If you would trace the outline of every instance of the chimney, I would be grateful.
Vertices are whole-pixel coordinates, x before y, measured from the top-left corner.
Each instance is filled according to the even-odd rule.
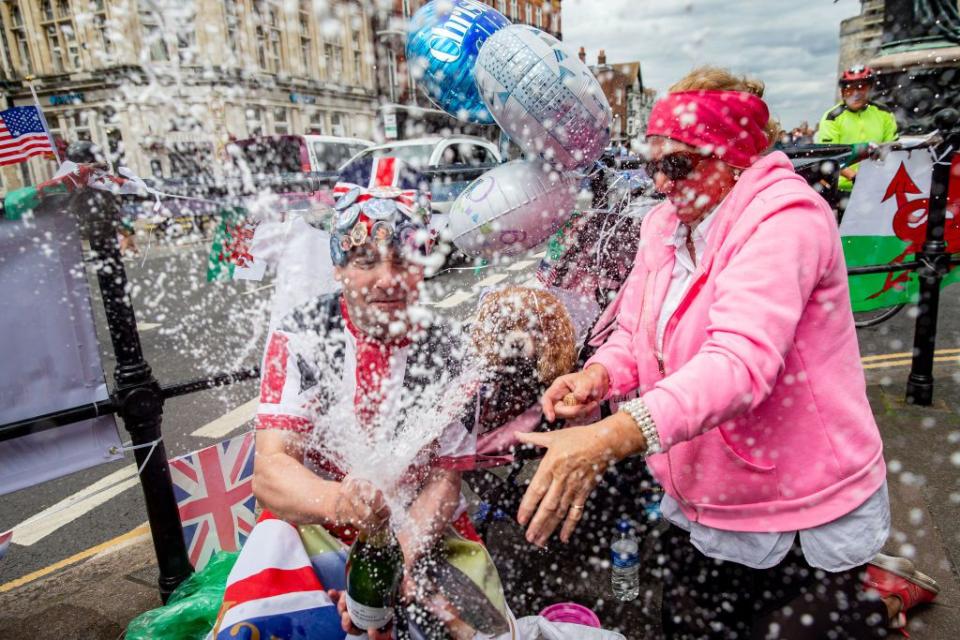
[[[605,51],[604,49],[600,49],[598,56],[598,65],[605,65],[606,63],[606,56]]]
[[[586,63],[586,53],[585,49],[582,45],[579,49],[578,56],[581,62]]]

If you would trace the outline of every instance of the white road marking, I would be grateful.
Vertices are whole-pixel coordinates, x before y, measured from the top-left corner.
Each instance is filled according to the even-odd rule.
[[[162,325],[158,323],[144,322],[138,322],[137,327],[140,332],[154,330]]]
[[[254,398],[220,417],[203,426],[190,434],[193,436],[211,438],[221,438],[228,435],[240,427],[246,422],[254,418],[259,402],[259,398]]]
[[[126,490],[138,484],[139,479],[136,474],[137,469],[136,465],[130,465],[108,475],[98,481],[29,518],[14,527],[14,539],[19,546],[30,546]]]
[[[439,302],[434,303],[434,307],[444,309],[454,307],[468,300],[475,295],[475,292],[459,290]]]
[[[476,287],[489,287],[495,285],[504,280],[508,277],[508,274],[492,274],[488,276],[474,285]]]
[[[536,276],[530,278],[523,282],[520,286],[527,288],[539,288],[539,282]]]
[[[523,260],[515,263],[511,265],[506,269],[509,271],[519,271],[523,270],[536,263],[536,261],[532,260]]]
[[[546,255],[546,250],[545,250],[533,255],[532,257],[541,259],[545,257]]]

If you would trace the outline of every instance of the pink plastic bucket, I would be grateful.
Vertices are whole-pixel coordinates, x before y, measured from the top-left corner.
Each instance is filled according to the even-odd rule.
[[[601,628],[600,620],[593,610],[576,603],[569,602],[550,605],[539,614],[548,620],[555,622],[572,623],[597,628]]]

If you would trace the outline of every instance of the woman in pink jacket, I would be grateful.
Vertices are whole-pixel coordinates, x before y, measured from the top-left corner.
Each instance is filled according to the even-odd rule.
[[[633,270],[620,295],[616,328],[581,372],[559,377],[541,399],[547,418],[585,418],[606,398],[619,402],[619,412],[596,423],[520,438],[549,449],[526,493],[518,515],[529,541],[542,546],[562,522],[561,540],[568,541],[602,470],[628,456],[643,454],[664,491],[662,513],[673,526],[660,543],[664,588],[662,621],[667,637],[753,638],[774,637],[881,637],[889,617],[917,601],[904,580],[883,600],[861,589],[861,573],[888,539],[889,509],[880,436],[867,400],[838,229],[830,208],[795,172],[783,152],[766,153],[778,132],[762,99],[763,85],[715,68],[701,68],[684,78],[653,108],[647,129],[651,174],[668,200],[647,215]]]

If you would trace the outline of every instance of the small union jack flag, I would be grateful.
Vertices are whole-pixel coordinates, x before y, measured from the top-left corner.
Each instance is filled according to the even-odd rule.
[[[174,487],[190,561],[197,570],[202,569],[216,551],[238,551],[255,525],[255,500],[252,489],[252,479],[254,463],[254,438],[252,432],[173,460],[170,465]]]
[[[12,540],[13,531],[11,530],[6,532],[0,533],[0,559],[2,559],[6,554]]]

